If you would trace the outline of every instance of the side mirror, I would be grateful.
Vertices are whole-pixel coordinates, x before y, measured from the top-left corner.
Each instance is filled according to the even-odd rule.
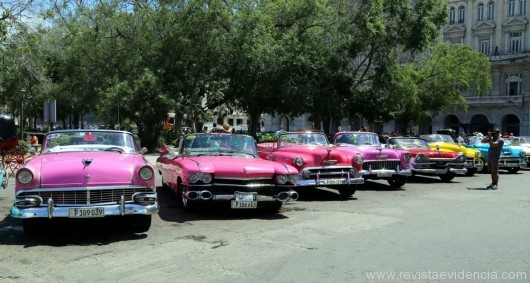
[[[148,152],[148,149],[146,147],[142,147],[141,151],[140,149],[140,154],[142,154],[142,155]]]

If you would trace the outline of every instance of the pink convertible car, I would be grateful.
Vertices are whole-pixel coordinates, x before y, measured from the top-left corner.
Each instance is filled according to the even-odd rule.
[[[157,167],[161,175],[164,186],[169,188],[178,195],[178,200],[184,209],[193,211],[199,206],[215,202],[225,203],[233,209],[251,209],[262,208],[272,213],[278,212],[285,202],[298,199],[298,194],[291,189],[295,185],[298,171],[292,166],[260,159],[256,147],[256,141],[251,136],[243,135],[213,133],[215,134],[203,134],[199,133],[182,136],[178,150],[164,146],[160,156],[157,160]]]
[[[383,147],[380,142],[377,134],[370,132],[340,132],[335,134],[334,139],[335,144],[339,150],[349,152],[362,154],[363,160],[361,173],[365,179],[385,179],[392,188],[400,188],[406,183],[407,177],[413,175],[410,166],[411,154],[405,150],[389,149]]]
[[[42,146],[42,153],[28,162],[16,172],[15,199],[10,216],[22,219],[25,232],[30,233],[46,228],[46,222],[54,218],[68,218],[73,219],[86,218],[121,217],[130,224],[133,232],[144,232],[150,229],[152,215],[158,213],[158,204],[153,166],[141,155],[145,150],[138,147],[137,139],[130,132],[103,130],[62,130],[49,132],[44,138]]]

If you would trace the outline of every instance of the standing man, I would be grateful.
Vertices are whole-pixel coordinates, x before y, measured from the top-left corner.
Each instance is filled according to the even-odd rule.
[[[504,141],[500,136],[500,131],[497,127],[493,132],[489,133],[482,139],[482,143],[489,143],[490,147],[488,151],[488,162],[487,166],[491,174],[492,183],[486,188],[495,190],[498,188],[499,172],[498,173],[499,165],[499,160],[504,142]]]
[[[466,144],[467,142],[466,133],[464,132],[463,131],[457,139],[458,145],[461,146]]]

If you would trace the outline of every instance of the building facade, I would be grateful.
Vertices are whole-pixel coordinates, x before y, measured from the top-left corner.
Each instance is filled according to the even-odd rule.
[[[433,131],[442,128],[452,128],[459,131],[476,132],[484,132],[498,127],[503,132],[512,133],[516,135],[530,135],[530,31],[528,25],[528,0],[449,0],[449,24],[443,28],[443,42],[458,44],[464,44],[488,56],[492,66],[491,72],[493,85],[489,96],[477,97],[463,94],[469,104],[467,113],[461,112],[445,113],[432,118]]]
[[[498,127],[502,132],[512,133],[515,135],[530,136],[530,30],[528,24],[528,0],[449,0],[449,24],[441,29],[444,42],[456,44],[464,44],[488,56],[491,63],[492,88],[488,96],[477,97],[464,93],[468,106],[468,112],[458,111],[440,114],[413,128],[413,133],[418,134],[432,133],[442,129],[451,128],[459,132],[464,131],[468,133],[477,132],[486,132]],[[270,130],[304,128],[319,128],[307,120],[308,115],[290,118],[284,115],[265,115],[265,129]],[[370,130],[382,133],[392,133],[401,127],[394,122],[375,125],[370,125]],[[362,124],[362,119],[355,125],[350,125],[345,121],[340,122],[342,129],[358,129]]]

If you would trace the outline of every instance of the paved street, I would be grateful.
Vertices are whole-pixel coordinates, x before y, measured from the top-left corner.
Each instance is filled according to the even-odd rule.
[[[22,231],[21,222],[8,216],[13,197],[13,178],[8,190],[0,190],[0,282],[46,282],[50,281],[109,282],[344,282],[368,282],[372,272],[389,272],[385,276],[394,276],[399,281],[442,281],[450,276],[481,276],[478,281],[506,277],[527,276],[519,282],[530,281],[530,227],[528,220],[530,213],[530,171],[522,171],[516,174],[502,173],[500,180],[500,189],[496,191],[483,190],[490,180],[489,175],[481,174],[470,177],[458,177],[449,183],[442,183],[438,178],[416,177],[401,190],[390,190],[385,181],[369,182],[349,200],[341,200],[333,190],[319,190],[303,193],[300,200],[286,205],[278,215],[269,215],[251,211],[231,211],[217,208],[196,214],[189,214],[177,207],[174,195],[159,187],[161,210],[159,215],[155,217],[150,231],[145,234],[123,233],[115,222],[102,221],[70,225],[60,223],[49,227],[53,231],[34,236],[26,236]]]

